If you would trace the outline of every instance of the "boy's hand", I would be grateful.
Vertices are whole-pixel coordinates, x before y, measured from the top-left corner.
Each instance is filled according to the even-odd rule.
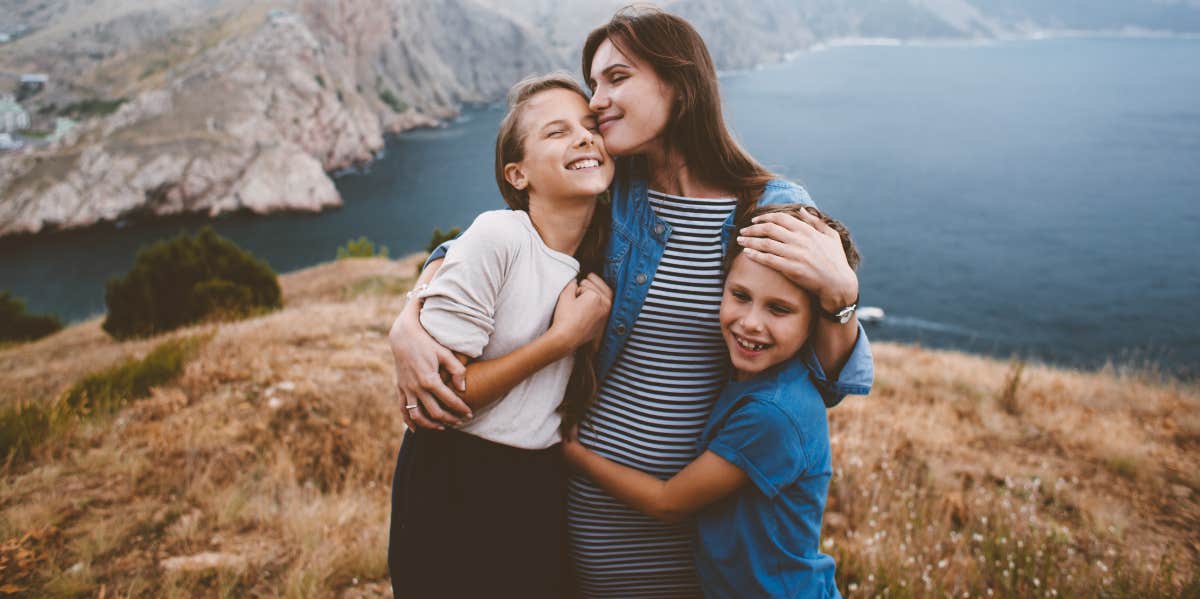
[[[562,446],[563,453],[568,465],[577,466],[584,458],[587,454],[589,450],[580,443],[578,437],[578,425],[576,425],[564,432]]]
[[[839,234],[807,210],[799,210],[800,218],[785,213],[772,213],[753,218],[754,224],[741,230],[737,242],[745,248],[743,253],[755,262],[777,270],[798,286],[814,294],[825,311],[832,312],[855,302],[858,295],[858,279],[853,269],[849,267]]]

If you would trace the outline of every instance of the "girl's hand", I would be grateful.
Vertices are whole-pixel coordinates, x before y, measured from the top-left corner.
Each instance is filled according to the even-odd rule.
[[[567,284],[560,294],[552,320],[551,331],[558,335],[571,351],[588,342],[601,336],[612,304],[613,292],[599,276],[593,273],[578,283],[573,280]]]
[[[396,368],[396,384],[405,423],[410,428],[436,429],[443,430],[447,425],[454,426],[461,422],[460,416],[471,417],[471,408],[441,379],[439,368],[443,369],[458,389],[465,390],[465,366],[447,349],[438,344],[422,327],[419,320],[419,305],[408,305],[397,318],[389,334],[389,341]]]
[[[825,311],[834,312],[855,302],[858,297],[858,280],[854,270],[850,268],[838,233],[806,210],[800,210],[801,219],[790,214],[774,213],[758,216],[753,219],[754,224],[741,230],[737,242],[745,248],[743,253],[751,260],[780,272],[798,286],[814,294]]]

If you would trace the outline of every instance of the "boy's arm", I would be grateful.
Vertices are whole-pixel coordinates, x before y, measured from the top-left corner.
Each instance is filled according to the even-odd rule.
[[[707,505],[731,493],[749,482],[749,478],[741,469],[710,451],[706,451],[667,482],[638,470],[615,463],[587,449],[576,438],[564,442],[564,451],[569,462],[589,476],[595,483],[621,501],[642,512],[668,523],[678,522]]]

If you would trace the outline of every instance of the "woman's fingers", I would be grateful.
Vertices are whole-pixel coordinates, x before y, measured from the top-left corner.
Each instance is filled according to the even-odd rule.
[[[421,429],[444,430],[445,427],[439,423],[431,419],[422,407],[419,397],[410,395],[406,399],[404,409],[406,417],[406,422],[410,420],[412,424],[417,430]],[[410,409],[409,406],[415,406]]]
[[[416,431],[417,429],[409,412],[411,411],[405,408],[401,410],[402,418],[407,429]],[[400,392],[400,396],[403,406],[414,405],[412,399],[407,396],[403,389],[397,386]]]

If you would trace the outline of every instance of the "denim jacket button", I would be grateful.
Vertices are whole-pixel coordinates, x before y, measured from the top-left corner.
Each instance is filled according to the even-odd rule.
[[[616,328],[616,333],[619,335],[623,335],[625,334],[627,330],[625,325],[623,324],[619,324]]]
[[[660,235],[665,231],[665,227],[663,224],[659,223],[654,226],[654,233],[658,235]]]
[[[647,281],[647,277],[644,273],[641,273],[637,274],[635,279],[637,284],[643,284]]]

